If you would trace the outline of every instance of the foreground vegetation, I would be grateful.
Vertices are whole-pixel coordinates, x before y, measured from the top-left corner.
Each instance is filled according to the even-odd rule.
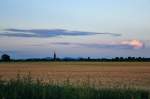
[[[31,76],[29,75],[25,77],[20,77],[18,74],[17,79],[9,80],[6,81],[2,80],[0,82],[0,99],[149,99],[149,95],[150,95],[149,91],[143,90],[133,89],[127,88],[123,89],[119,88],[98,88],[90,87],[89,85],[85,84],[84,84],[81,86],[75,86],[70,83],[69,80],[66,80],[63,84],[59,84],[51,82],[47,83],[43,83],[42,81],[38,80],[32,80]]]

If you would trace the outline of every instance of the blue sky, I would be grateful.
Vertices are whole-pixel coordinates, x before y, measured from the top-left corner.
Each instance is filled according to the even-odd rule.
[[[150,55],[150,20],[150,1],[148,0],[1,0],[0,3],[0,54],[4,53],[8,53],[14,58],[42,57],[52,56],[53,51],[57,52],[59,57],[110,57],[123,56],[125,57],[130,56],[134,56],[149,57]]]

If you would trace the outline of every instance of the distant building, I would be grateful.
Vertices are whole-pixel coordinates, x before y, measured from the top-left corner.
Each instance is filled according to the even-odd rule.
[[[54,55],[53,59],[56,60],[56,53],[54,51]]]
[[[89,60],[92,58],[88,57],[88,61]]]

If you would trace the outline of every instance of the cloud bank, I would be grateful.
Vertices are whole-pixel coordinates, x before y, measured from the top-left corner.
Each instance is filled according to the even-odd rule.
[[[65,36],[80,36],[95,35],[104,35],[117,36],[121,36],[121,34],[115,33],[103,33],[93,32],[77,31],[72,31],[64,29],[5,29],[3,33],[0,33],[0,36],[16,37],[36,37],[43,38],[50,37]]]
[[[111,43],[113,42],[101,43],[102,42],[98,43],[92,43],[88,44],[84,43],[76,43],[62,42],[53,42],[50,44],[59,45],[68,45],[66,46],[71,45],[73,45],[86,47],[93,48],[108,48],[123,49],[140,49],[144,48],[144,43],[142,41],[138,40],[125,40],[123,40],[125,41],[115,42]]]

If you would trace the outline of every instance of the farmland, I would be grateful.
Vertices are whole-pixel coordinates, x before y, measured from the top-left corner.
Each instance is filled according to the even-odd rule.
[[[89,62],[8,62],[6,63],[0,63],[0,76],[1,74],[0,83],[0,99],[149,99],[150,95],[150,63],[146,62]]]
[[[87,83],[90,85],[98,87],[126,87],[146,89],[150,89],[150,63],[148,62],[99,62],[13,62],[15,63],[12,62],[8,63],[0,63],[0,73],[1,79],[10,79],[15,78],[18,73],[22,76],[28,75],[30,72],[31,77],[35,79],[40,79],[44,81],[45,82],[53,81],[58,83],[62,83],[63,82],[67,79],[69,79],[70,83],[74,84],[78,84]]]

